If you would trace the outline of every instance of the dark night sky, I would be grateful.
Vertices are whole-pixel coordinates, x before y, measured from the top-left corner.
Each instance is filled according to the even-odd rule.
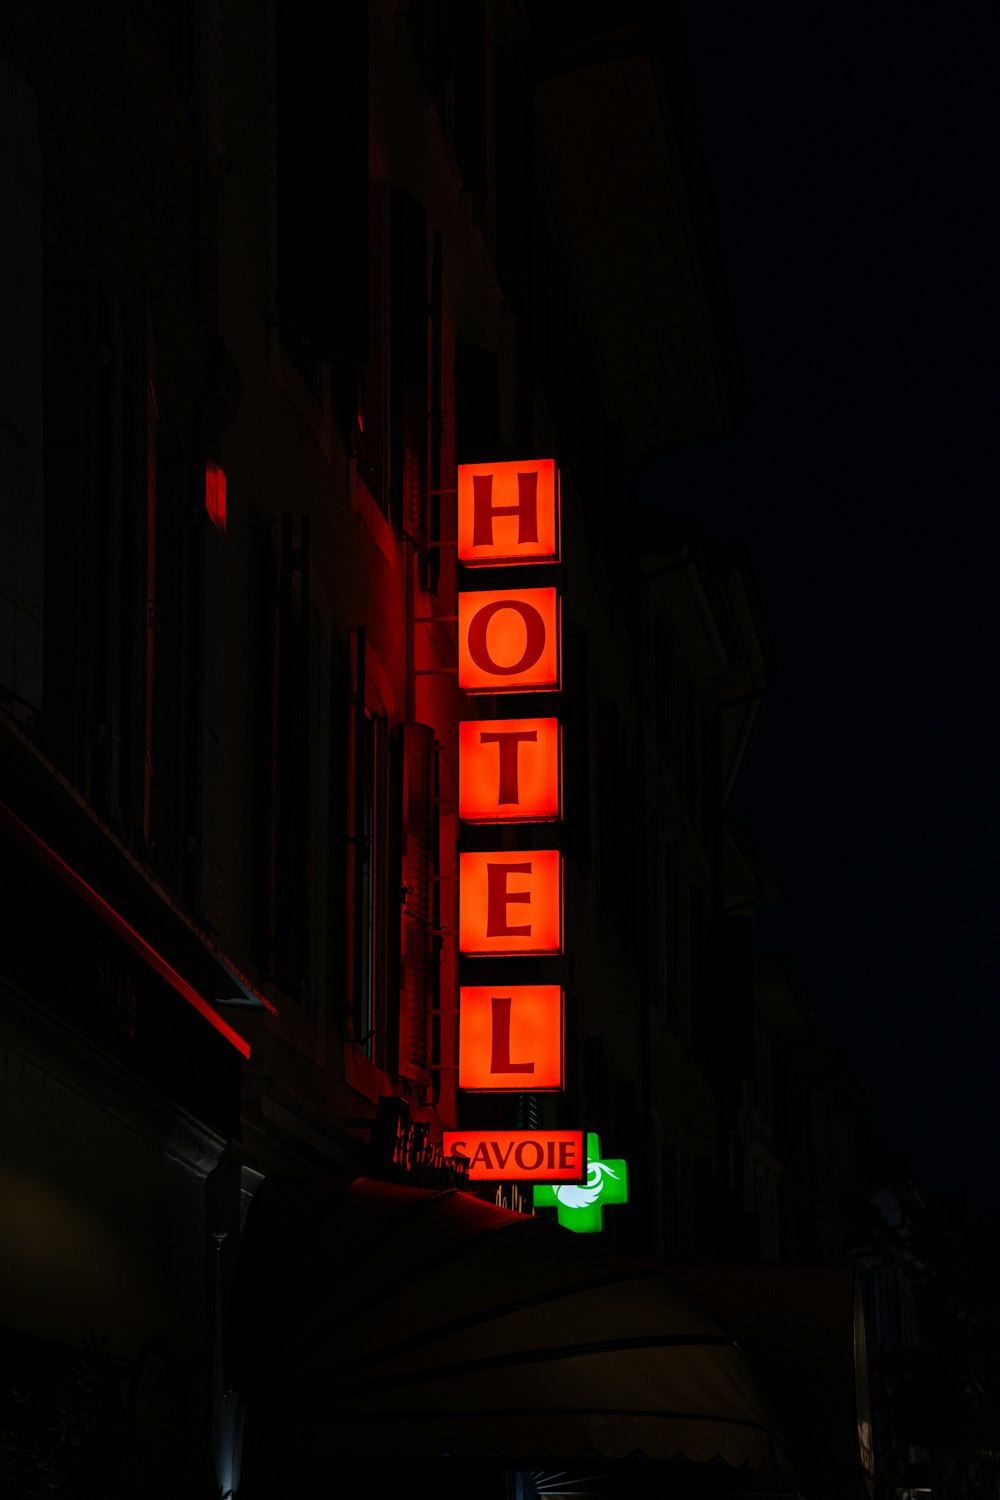
[[[688,0],[688,47],[728,284],[750,393],[751,415],[734,439],[673,454],[644,476],[643,495],[747,546],[777,666],[736,801],[793,897],[760,917],[759,946],[790,953],[829,1032],[846,1046],[881,1105],[880,1125],[888,1147],[909,1156],[917,1186],[965,1188],[972,1203],[1000,1205],[994,1147],[1000,1126],[996,958],[999,834],[997,814],[997,481],[993,442],[998,397],[996,184],[998,13],[994,4],[808,6]]]

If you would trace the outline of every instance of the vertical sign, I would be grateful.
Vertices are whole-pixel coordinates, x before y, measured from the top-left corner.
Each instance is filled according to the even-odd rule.
[[[559,985],[500,984],[459,987],[459,1088],[487,1092],[544,1092],[564,1089],[564,995]],[[465,955],[557,954],[563,952],[563,865],[558,849],[462,852],[459,873],[459,950]],[[506,824],[557,821],[562,815],[562,739],[556,718],[469,719],[459,725],[459,816],[467,824]],[[555,587],[523,587],[458,592],[458,684],[468,695],[555,691],[561,687],[561,612]],[[559,560],[559,481],[554,459],[458,466],[458,558],[468,568],[550,563]],[[470,1180],[531,1180],[570,1186],[584,1180],[583,1132],[493,1130],[445,1132],[445,1146],[470,1158]]]

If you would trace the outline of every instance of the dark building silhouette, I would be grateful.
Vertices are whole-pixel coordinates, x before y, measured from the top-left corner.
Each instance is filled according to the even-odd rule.
[[[401,1471],[412,1491],[507,1493],[871,1493],[863,1341],[843,1203],[861,1190],[856,1154],[871,1102],[783,965],[754,951],[754,910],[781,893],[752,837],[726,810],[768,681],[768,652],[747,561],[676,515],[639,512],[630,495],[635,470],[663,448],[727,433],[744,409],[672,8],[420,1],[329,6],[10,3],[0,23],[3,117],[2,708],[4,1208],[1,1238],[5,1371],[34,1395],[10,1416],[21,1486],[67,1480],[38,1423],[61,1411],[70,1461],[93,1464],[93,1494],[129,1493],[112,1452],[155,1493],[299,1494],[320,1478],[361,1494]],[[600,1252],[671,1264],[655,1305],[699,1308],[690,1354],[673,1352],[678,1407],[659,1438],[625,1298],[596,1298],[615,1350],[612,1380],[559,1322],[553,1256],[577,1277],[592,1246],[530,1220],[530,1189],[514,1180],[476,1189],[441,1148],[443,1130],[584,1128],[629,1169],[629,1201],[607,1209]],[[563,601],[560,691],[470,698],[457,686],[457,591],[507,586],[510,570],[462,570],[455,549],[457,465],[554,457],[561,477],[562,555],[531,575]],[[543,1357],[601,1422],[531,1415],[459,1414],[427,1452],[415,1431],[424,1356],[476,1280],[479,1245],[504,1224],[513,1276],[546,1338],[574,1344],[573,1371]],[[565,1089],[472,1094],[458,1088],[458,987],[512,982],[565,990]],[[557,824],[478,827],[458,817],[458,722],[549,714],[563,726],[563,815]],[[510,959],[459,955],[459,854],[499,848],[515,856],[555,846],[564,866],[565,951]],[[364,1334],[395,1318],[408,1409],[359,1409],[349,1437],[336,1403],[372,1375]],[[476,1354],[503,1368],[512,1316],[499,1285]],[[441,1386],[442,1421],[480,1369],[467,1350]],[[105,1416],[74,1424],[82,1381]],[[635,1276],[608,1259],[601,1285]]]

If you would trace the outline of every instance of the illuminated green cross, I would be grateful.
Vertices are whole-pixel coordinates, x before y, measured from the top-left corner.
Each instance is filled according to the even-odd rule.
[[[603,1206],[628,1202],[628,1179],[626,1162],[622,1160],[602,1160],[600,1142],[596,1133],[588,1133],[586,1138],[587,1184],[537,1184],[532,1191],[534,1207],[556,1207],[560,1225],[576,1232],[594,1233],[603,1231]]]

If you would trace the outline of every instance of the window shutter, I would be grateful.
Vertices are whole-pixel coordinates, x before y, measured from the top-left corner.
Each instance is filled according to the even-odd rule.
[[[409,723],[404,726],[403,855],[402,963],[401,970],[399,1072],[404,1076],[428,1083],[428,1037],[431,1004],[437,988],[433,956],[433,878],[436,867],[436,806],[434,798],[434,767],[435,745],[432,729],[422,724]]]
[[[425,496],[425,474],[423,454],[414,447],[406,444],[404,454],[403,491],[403,532],[422,550],[426,549],[428,536]]]

